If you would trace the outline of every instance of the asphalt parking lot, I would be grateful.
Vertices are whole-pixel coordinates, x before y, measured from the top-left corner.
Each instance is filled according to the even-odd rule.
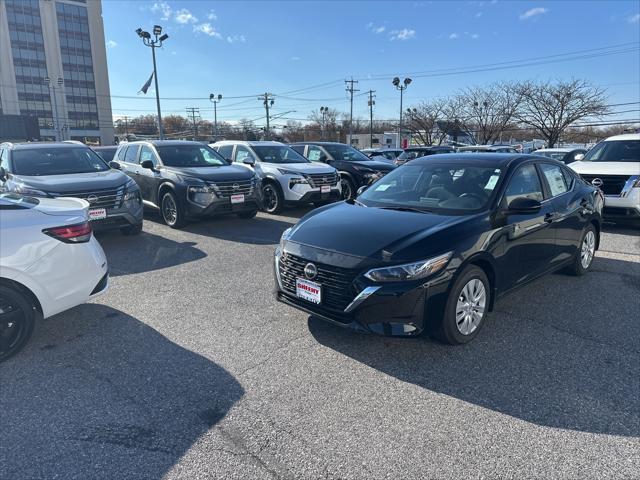
[[[350,332],[319,321],[273,300],[272,253],[282,231],[296,221],[305,211],[291,209],[281,216],[260,215],[252,221],[229,218],[190,224],[184,231],[173,230],[148,217],[142,236],[132,238],[109,232],[98,236],[109,259],[112,276],[110,291],[98,300],[42,322],[26,350],[0,366],[0,479],[66,478],[90,479],[142,478],[339,478],[350,479],[401,478],[639,478],[640,466],[640,231],[607,227],[592,272],[582,279],[555,273],[502,300],[475,342],[463,347],[444,346],[429,339],[390,339]]]

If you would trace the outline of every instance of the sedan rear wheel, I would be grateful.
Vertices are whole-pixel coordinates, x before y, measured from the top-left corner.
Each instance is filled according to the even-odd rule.
[[[597,234],[593,224],[589,224],[584,231],[573,262],[568,268],[568,273],[578,276],[584,275],[592,266],[597,243]]]
[[[33,332],[35,321],[35,313],[31,303],[25,295],[16,289],[4,286],[0,286],[0,363],[19,352],[27,343]]]

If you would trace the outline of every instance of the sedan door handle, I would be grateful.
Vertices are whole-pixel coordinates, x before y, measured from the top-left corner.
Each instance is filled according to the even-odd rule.
[[[559,214],[555,212],[551,213],[547,213],[544,218],[545,222],[551,223],[559,218]]]

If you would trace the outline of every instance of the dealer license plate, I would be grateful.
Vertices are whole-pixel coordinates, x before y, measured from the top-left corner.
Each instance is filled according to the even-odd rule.
[[[321,304],[321,285],[317,283],[306,280],[307,279],[297,278],[296,281],[296,295],[300,298],[316,304]]]
[[[107,217],[106,209],[102,208],[103,209],[90,209],[89,212],[89,219],[92,220],[98,220],[103,219]]]
[[[321,193],[326,194],[326,193],[330,193],[331,189],[331,186],[329,185],[324,185],[326,186],[321,186]]]
[[[231,195],[230,200],[231,198],[231,203],[234,204],[244,203],[245,199],[245,198],[244,194],[234,194],[236,195]]]

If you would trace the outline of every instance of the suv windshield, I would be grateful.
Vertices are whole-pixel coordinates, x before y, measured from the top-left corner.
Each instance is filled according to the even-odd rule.
[[[252,148],[259,157],[262,162],[271,163],[310,163],[307,159],[291,148],[287,146],[281,145],[257,146],[252,146]]]
[[[385,208],[410,209],[447,214],[462,214],[483,209],[487,207],[497,185],[501,174],[501,169],[493,167],[482,167],[456,163],[438,164],[434,163],[424,164],[414,164],[410,163],[391,172],[375,183],[358,197],[358,201],[367,206]]]
[[[111,168],[94,152],[89,148],[70,147],[66,148],[55,147],[48,149],[44,148],[24,149],[14,150],[12,154],[13,173],[17,175],[28,176],[63,175],[67,174],[88,173],[106,171]]]
[[[358,150],[354,148],[347,145],[335,144],[326,144],[322,145],[331,156],[334,160],[341,161],[370,161],[372,160]]]
[[[604,141],[599,143],[585,154],[583,161],[600,162],[640,162],[640,140],[616,140],[612,141]]]
[[[204,145],[171,145],[157,146],[156,148],[164,165],[172,167],[217,167],[229,164],[216,151],[209,147]]]

